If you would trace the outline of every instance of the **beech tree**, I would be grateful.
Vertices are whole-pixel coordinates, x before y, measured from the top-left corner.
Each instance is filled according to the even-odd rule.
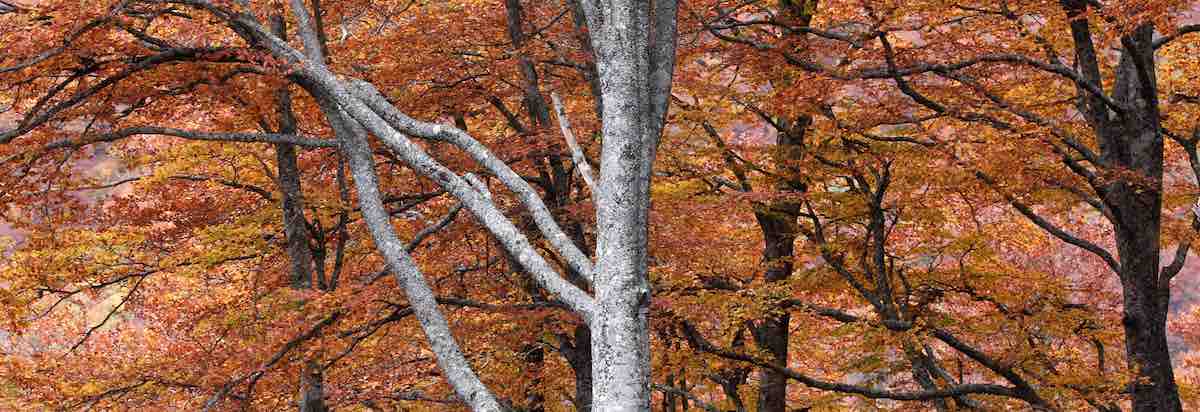
[[[297,0],[288,4],[303,46],[301,52],[280,36],[283,30],[270,31],[248,3],[232,4],[202,1],[144,3],[164,14],[179,6],[202,12],[242,38],[250,49],[268,51],[288,72],[289,81],[299,84],[312,96],[337,137],[335,145],[344,155],[356,188],[362,214],[379,253],[405,292],[411,311],[419,321],[443,373],[462,400],[475,410],[502,410],[502,404],[480,380],[461,351],[426,280],[389,223],[367,134],[375,136],[405,164],[455,196],[492,234],[505,251],[547,291],[587,322],[592,335],[593,404],[600,410],[646,410],[649,406],[649,342],[646,312],[650,294],[646,278],[646,236],[651,168],[665,120],[674,63],[676,6],[674,2],[581,3],[595,54],[599,96],[604,102],[601,157],[593,191],[597,209],[596,262],[583,253],[561,229],[530,185],[467,132],[447,125],[417,121],[398,110],[370,82],[337,76],[327,65],[320,34],[307,5]],[[463,151],[517,196],[554,252],[595,291],[591,294],[566,280],[534,247],[528,238],[498,208],[484,182],[473,174],[453,173],[409,137],[445,142]],[[279,133],[236,135],[231,140],[278,142],[288,244],[304,242],[295,213],[302,201],[295,195],[295,182],[285,177],[285,166],[292,162],[286,145],[293,142],[294,120],[281,119]],[[83,92],[45,112],[34,106],[2,139],[5,144],[49,121],[60,111],[72,108],[98,93]],[[294,285],[312,285],[304,246],[289,247]],[[210,51],[169,49],[159,54],[158,60],[185,59]],[[148,129],[128,129],[91,138],[91,142],[156,132]],[[108,10],[109,15],[128,13],[143,5],[119,4]],[[52,50],[9,69],[36,63],[62,51]],[[165,130],[165,134],[218,138],[228,136]],[[140,33],[140,39],[161,46],[174,42]],[[97,91],[122,79],[116,75],[96,87]],[[130,74],[158,62],[130,66]],[[287,105],[284,92],[280,94],[280,106]],[[59,91],[51,89],[43,103]],[[79,145],[84,142],[68,141],[62,145]]]
[[[860,115],[836,99],[818,94],[804,103],[816,107],[794,120],[750,107],[775,128],[780,148],[794,140],[791,124],[808,124],[813,113],[822,113],[850,134],[874,140],[923,146],[966,170],[1021,215],[1050,236],[1094,255],[1121,281],[1126,360],[1134,377],[1129,381],[1134,410],[1181,410],[1165,331],[1172,278],[1183,268],[1191,243],[1191,234],[1165,241],[1167,226],[1186,227],[1189,217],[1166,220],[1163,214],[1179,208],[1164,184],[1164,170],[1172,166],[1163,156],[1167,136],[1194,159],[1195,144],[1182,132],[1172,131],[1161,124],[1170,98],[1158,76],[1160,59],[1187,71],[1191,65],[1162,54],[1171,44],[1197,28],[1168,21],[1185,4],[1063,1],[1058,4],[976,4],[934,2],[905,4],[857,5],[839,2],[786,2],[774,4],[718,4],[698,23],[714,37],[740,48],[732,54],[760,53],[750,64],[791,66],[802,77],[834,84],[825,88],[852,101],[870,100],[875,107],[903,107],[890,114]],[[1111,225],[1111,251],[1104,235],[1091,239],[1054,220],[1032,192],[1056,192],[1090,208]],[[991,146],[996,138],[1033,139],[1064,169],[1051,172],[1044,164],[1031,176],[998,166],[1006,163]],[[763,226],[767,247],[764,257],[781,256],[780,235],[795,232]],[[890,280],[861,291],[878,310],[893,286]],[[787,364],[787,343],[757,342],[775,357],[774,367]],[[1162,247],[1177,244],[1170,264],[1159,265]],[[1033,388],[1017,382],[1018,375],[996,370],[1035,397]],[[792,226],[796,213],[782,209],[774,214]],[[823,251],[824,261],[836,268],[841,256]],[[774,380],[777,372],[767,367],[761,385]],[[886,234],[863,242],[882,248]],[[848,82],[875,90],[839,90]],[[891,93],[875,93],[884,81],[892,84]],[[740,178],[748,167],[734,164],[732,173]],[[873,265],[874,279],[886,272],[881,263]],[[792,84],[774,77],[766,88]],[[886,221],[875,217],[866,228],[878,228]],[[890,312],[886,309],[877,315],[887,324]],[[1118,53],[1100,53],[1100,48],[1113,48]],[[1050,181],[1037,174],[1055,174]]]
[[[289,1],[143,0],[92,3],[2,0],[0,9],[0,234],[14,238],[0,249],[0,409],[226,410],[807,410],[1181,410],[1196,405],[1195,310],[1188,310],[1196,202],[1196,81],[1195,2],[730,1]]]

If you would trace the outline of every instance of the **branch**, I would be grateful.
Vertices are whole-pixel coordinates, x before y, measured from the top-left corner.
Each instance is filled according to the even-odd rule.
[[[1152,48],[1156,50],[1164,46],[1182,36],[1191,33],[1200,32],[1200,24],[1195,24],[1191,25],[1187,25],[1180,28],[1174,33],[1160,38],[1156,40],[1152,43]]]
[[[388,269],[403,288],[433,351],[437,355],[438,365],[459,396],[470,404],[474,410],[499,411],[501,407],[493,394],[479,379],[454,338],[448,323],[438,307],[430,286],[396,234],[380,196],[378,178],[375,172],[374,159],[364,133],[346,125],[347,119],[342,118],[339,111],[327,109],[331,103],[319,97],[325,107],[328,115],[343,142],[342,149],[345,154],[357,188],[363,217],[375,242],[377,250],[383,255]]]
[[[412,253],[426,238],[450,225],[456,218],[463,207],[461,203],[457,203],[440,221],[424,228],[414,235],[406,247],[406,252]]]
[[[88,340],[93,333],[105,325],[114,315],[117,312],[134,296],[147,276],[139,276],[133,285],[117,305],[111,308],[100,322],[89,328],[84,334],[81,339],[74,344],[67,352],[72,353],[79,347]]]
[[[270,133],[230,132],[207,132],[161,127],[144,126],[127,128],[113,132],[95,135],[78,140],[66,139],[57,140],[42,147],[43,151],[62,148],[73,148],[100,142],[110,142],[137,135],[158,135],[178,137],[190,140],[255,143],[284,143],[307,147],[337,147],[338,141],[298,135]]]
[[[742,27],[765,26],[769,26],[781,29],[791,34],[810,34],[824,39],[838,41],[846,43],[856,49],[863,49],[862,41],[856,38],[853,34],[820,29],[809,26],[793,26],[779,20],[776,18],[772,17],[770,18],[743,20],[737,20],[730,22],[719,24],[709,24],[708,27],[717,30],[729,30]]]
[[[649,84],[650,124],[654,125],[648,136],[657,145],[666,122],[666,117],[670,102],[670,94],[673,82],[676,60],[678,0],[653,0],[650,20],[651,24],[647,48],[649,49]],[[634,4],[643,4],[636,1]]]
[[[595,195],[597,192],[592,169],[585,156],[582,149],[577,142],[571,128],[570,122],[566,115],[563,105],[557,93],[552,93],[551,98],[562,133],[572,154],[572,158],[576,164],[576,169],[592,194],[593,202],[595,201]]]
[[[1127,113],[1128,108],[1104,93],[1097,84],[1090,82],[1076,71],[1059,63],[1047,63],[1019,54],[985,54],[950,63],[932,63],[922,62],[903,67],[893,68],[888,66],[863,68],[850,72],[846,72],[798,57],[775,45],[759,42],[752,39],[722,33],[713,26],[706,24],[705,28],[717,38],[726,41],[745,45],[761,51],[772,51],[781,55],[787,63],[809,72],[824,74],[839,80],[893,79],[898,76],[909,76],[935,72],[948,73],[965,69],[985,63],[1002,63],[1030,67],[1068,79],[1119,114]]]
[[[93,20],[72,33],[63,40],[61,45],[44,51],[32,57],[11,66],[0,67],[0,74],[17,71],[40,63],[58,55],[65,51],[77,39],[87,32],[112,21],[108,15],[103,18]],[[6,1],[0,0],[0,14],[23,11],[23,9],[8,3]]]
[[[962,384],[943,389],[919,391],[889,391],[847,384],[819,380],[800,373],[796,370],[755,358],[749,355],[718,348],[708,341],[688,322],[684,322],[682,326],[690,346],[700,350],[723,358],[745,362],[764,368],[770,369],[811,388],[835,392],[852,394],[874,399],[883,399],[916,401],[947,398],[970,394],[985,394],[1018,398],[1016,389],[999,385],[985,384]]]
[[[110,389],[95,395],[90,396],[66,409],[73,409],[81,407],[85,410],[91,410],[98,403],[104,399],[113,396],[123,395],[139,388],[151,382],[151,380],[143,379],[138,382],[126,386]],[[2,15],[4,3],[0,0],[0,13]]]
[[[205,176],[183,175],[175,175],[168,178],[173,179],[197,182],[211,181],[227,187],[248,191],[257,195],[269,202],[274,202],[274,198],[270,192],[260,187],[242,183],[235,181]]]
[[[289,0],[289,7],[297,22],[298,31],[304,47],[304,53],[312,62],[324,65],[325,58],[321,44],[320,37],[314,25],[311,17],[303,0]],[[318,9],[316,12],[321,13]]]
[[[76,93],[72,96],[44,110],[40,110],[41,103],[37,104],[38,109],[23,118],[15,129],[0,132],[0,144],[4,144],[19,136],[23,135],[47,122],[61,112],[73,107],[88,98],[121,81],[138,73],[164,64],[181,61],[203,60],[204,56],[214,56],[209,61],[223,61],[227,62],[238,61],[234,58],[228,56],[236,53],[222,53],[230,50],[223,48],[181,48],[167,50],[163,52],[139,59],[127,67],[108,77],[94,83],[89,87]]]
[[[379,96],[356,93],[320,62],[306,57],[269,32],[251,14],[231,13],[206,0],[176,0],[210,11],[253,41],[269,49],[276,57],[294,64],[297,81],[314,96],[341,141],[340,149],[346,154],[358,191],[364,217],[378,250],[383,256],[389,269],[403,287],[433,351],[437,356],[439,367],[458,395],[475,410],[501,411],[500,403],[480,380],[463,354],[437,304],[429,285],[395,233],[380,198],[378,177],[375,172],[374,158],[366,134],[367,130],[379,138],[414,170],[433,180],[460,200],[504,245],[546,290],[557,295],[577,313],[590,321],[595,311],[596,302],[582,290],[558,275],[508,218],[463,179],[439,163],[402,133],[457,139],[458,143],[477,144],[483,159],[498,162],[501,180],[516,177],[548,217],[548,212],[527,183],[464,132],[439,125],[417,122],[406,116]],[[399,122],[400,130],[382,117],[380,112]],[[377,97],[381,107],[368,106],[371,99]],[[562,241],[571,241],[560,231]]]
[[[665,394],[669,394],[682,396],[693,402],[702,408],[707,412],[721,412],[718,408],[710,403],[703,401],[690,392],[683,389],[671,386],[659,384],[651,384],[651,388],[664,393]]]
[[[1168,286],[1173,277],[1177,275],[1181,270],[1186,262],[1192,242],[1193,241],[1189,239],[1178,245],[1175,252],[1173,260],[1169,265],[1163,268],[1159,277],[1159,282],[1160,288],[1164,288]]]
[[[281,360],[291,351],[299,347],[301,343],[315,337],[324,328],[332,324],[341,316],[341,312],[335,311],[315,324],[303,333],[286,342],[268,361],[259,366],[255,371],[228,382],[224,385],[205,402],[203,410],[207,411],[217,406],[232,390],[238,383],[249,379],[248,388],[252,389],[258,380],[265,374],[267,369],[273,366]]]
[[[1012,195],[1002,190],[994,179],[981,171],[976,170],[975,175],[999,194],[1020,213],[1044,231],[1065,242],[1089,252],[1099,257],[1118,275],[1122,274],[1120,263],[1105,249],[1087,240],[1075,236],[1058,227],[1033,211],[1029,206],[1017,199]]]
[[[958,339],[946,329],[935,328],[930,330],[932,335],[939,340],[1007,380],[1014,385],[1011,396],[1025,400],[1034,405],[1045,405],[1045,401],[1040,397],[1029,383],[1010,368],[997,361],[986,354]],[[817,306],[793,299],[783,302],[783,308],[794,307],[799,307],[815,314],[845,323],[855,323],[864,321],[863,318],[838,309]],[[884,319],[880,322],[890,330],[897,332],[904,332],[913,328],[913,322]]]
[[[417,170],[434,180],[464,202],[466,206],[530,272],[544,279],[538,281],[550,290],[575,288],[546,266],[534,260],[541,260],[524,235],[520,233],[512,223],[497,210],[492,202],[476,198],[477,192],[400,133],[435,140],[448,142],[462,149],[478,163],[497,177],[522,203],[530,213],[533,221],[558,254],[564,258],[571,267],[588,281],[592,280],[594,269],[591,261],[562,230],[536,191],[504,162],[466,132],[449,126],[418,121],[409,117],[395,108],[369,82],[353,81],[348,92],[371,112],[362,114],[368,122],[379,120],[369,128],[394,151]]]

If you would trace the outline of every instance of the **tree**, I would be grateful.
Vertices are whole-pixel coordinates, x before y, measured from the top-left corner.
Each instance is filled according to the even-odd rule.
[[[1195,397],[1194,362],[1185,354],[1174,376],[1137,359],[1165,360],[1167,318],[1183,345],[1193,344],[1194,313],[1165,294],[1186,280],[1195,200],[1195,27],[1183,24],[1187,2],[1011,2],[701,1],[675,2],[474,2],[141,0],[98,4],[0,2],[0,171],[0,230],[16,229],[1,266],[0,409],[649,410],[996,409],[1095,410],[1188,408]],[[1178,247],[1151,291],[1146,260]],[[1144,315],[1154,327],[1129,331],[1121,319]]]
[[[1098,256],[1122,282],[1126,357],[1137,378],[1131,380],[1134,410],[1180,410],[1178,396],[1171,369],[1165,329],[1171,278],[1181,269],[1190,246],[1189,236],[1179,241],[1174,261],[1160,269],[1164,207],[1171,211],[1163,181],[1163,136],[1172,136],[1188,153],[1195,148],[1181,134],[1162,129],[1159,118],[1166,100],[1156,75],[1155,53],[1196,27],[1161,24],[1166,35],[1155,40],[1151,20],[1164,20],[1184,4],[1145,5],[1137,2],[979,5],[954,4],[954,11],[945,12],[933,4],[861,6],[821,1],[826,23],[814,28],[809,19],[796,19],[792,1],[775,8],[765,7],[749,13],[741,5],[717,6],[701,26],[719,40],[766,55],[760,59],[821,77],[875,87],[882,81],[894,83],[893,95],[872,96],[863,90],[842,93],[881,105],[896,105],[892,116],[866,115],[866,125],[890,124],[891,131],[868,127],[853,127],[866,137],[929,146],[968,170],[1013,208],[1051,236]],[[1113,227],[1116,253],[1070,232],[1028,199],[1038,176],[996,172],[998,165],[1005,164],[996,137],[1018,139],[1035,138],[1069,174],[1056,173],[1060,181],[1052,189],[1092,207]],[[1121,51],[1118,58],[1096,52],[1096,42],[1108,42]],[[817,50],[808,46],[808,36],[818,36],[830,46]],[[826,100],[828,116],[846,106]],[[1082,117],[1063,116],[1074,105]],[[1096,26],[1104,27],[1104,38],[1092,33]],[[1076,99],[1063,100],[1058,96],[1074,92]],[[1053,36],[1057,29],[1069,32],[1071,36]],[[1039,91],[1021,86],[1037,84]],[[861,120],[838,120],[849,125]],[[1075,54],[1069,61],[1060,56]]]
[[[336,144],[304,141],[314,145],[336,145],[346,157],[363,215],[377,249],[406,293],[409,311],[419,320],[444,374],[462,400],[476,410],[500,410],[501,403],[476,375],[453,336],[431,288],[389,222],[367,133],[377,136],[403,163],[456,197],[540,286],[588,322],[591,333],[594,405],[603,410],[643,410],[649,406],[649,343],[646,314],[650,294],[646,280],[646,221],[649,198],[650,171],[665,118],[674,60],[675,2],[620,2],[609,4],[581,3],[596,54],[596,69],[604,104],[600,173],[593,193],[597,201],[597,260],[595,264],[563,233],[531,186],[478,141],[464,131],[444,125],[416,121],[400,111],[367,81],[338,78],[326,63],[321,36],[307,5],[298,0],[288,4],[304,47],[302,53],[271,32],[248,6],[199,1],[120,4],[106,12],[113,16],[147,12],[136,7],[148,7],[161,14],[177,13],[176,6],[204,13],[225,28],[244,40],[250,53],[268,52],[287,71],[288,80],[302,86],[312,97],[337,137]],[[563,278],[494,203],[485,182],[473,175],[453,173],[407,136],[442,141],[459,148],[516,195],[556,254],[593,286],[595,297]],[[198,54],[221,53],[221,49],[197,50],[168,47],[178,41],[128,29],[137,39],[167,51],[133,65],[89,91],[81,92],[44,112],[36,105],[2,138],[5,144],[40,127],[65,110],[92,103],[102,89],[163,61],[192,61]],[[85,143],[153,133],[231,140],[297,143],[285,118],[278,134],[219,134],[148,128],[129,128],[79,141],[66,141],[60,145],[77,147]],[[285,191],[285,224],[296,284],[304,285],[303,266],[307,265],[295,211],[301,201],[288,188],[296,182],[280,178]],[[279,156],[281,173],[291,160],[284,145]],[[47,93],[46,103],[74,78]],[[108,25],[103,17],[87,30]],[[224,389],[213,398],[217,403],[229,389]],[[43,54],[51,57],[63,51],[52,50]],[[34,57],[32,66],[47,58]],[[254,58],[271,59],[259,53]]]

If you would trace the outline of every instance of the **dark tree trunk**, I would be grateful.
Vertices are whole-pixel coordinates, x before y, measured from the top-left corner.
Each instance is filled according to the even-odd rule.
[[[934,377],[933,372],[936,367],[931,360],[917,348],[910,344],[905,344],[904,348],[906,357],[911,365],[911,372],[914,379],[924,390],[935,390],[939,389]],[[950,410],[947,401],[939,398],[930,401],[938,412],[946,412]]]
[[[1123,321],[1127,358],[1134,380],[1131,384],[1134,412],[1158,411],[1173,412],[1182,410],[1166,338],[1166,319],[1169,305],[1170,279],[1160,268],[1164,141],[1160,123],[1153,53],[1153,26],[1143,25],[1122,39],[1124,50],[1116,72],[1113,98],[1129,108],[1124,116],[1099,117],[1097,133],[1101,138],[1101,156],[1109,169],[1133,171],[1131,176],[1114,179],[1107,187],[1106,202],[1112,210],[1123,295]]]
[[[793,271],[794,243],[799,232],[797,222],[800,205],[794,200],[783,198],[758,205],[755,211],[757,221],[763,234],[765,244],[763,258],[766,268],[764,278],[767,282],[778,282],[788,279]],[[803,156],[803,140],[812,117],[801,116],[794,121],[782,121],[783,126],[779,132],[774,159],[776,172],[780,174],[782,180],[776,183],[776,189],[783,195],[804,191],[805,187],[796,164]],[[768,315],[759,321],[753,332],[756,344],[767,353],[771,362],[785,367],[788,363],[789,329],[790,315],[786,312]],[[759,371],[760,378],[757,411],[762,412],[785,412],[787,408],[787,377],[776,371],[764,368]]]
[[[765,280],[770,283],[788,279],[793,271],[794,243],[798,234],[797,219],[800,205],[793,200],[783,199],[756,207],[755,215],[764,237],[765,246],[763,256],[766,267]],[[776,189],[783,193],[805,191],[796,163],[802,158],[803,138],[813,118],[801,115],[793,121],[782,120],[777,131],[777,146],[774,158],[776,171],[782,178],[776,185]],[[771,363],[786,367],[788,363],[789,329],[790,316],[787,312],[769,315],[760,321],[753,334],[757,345],[768,353]],[[787,412],[787,377],[776,371],[761,367],[757,408],[758,412]],[[817,0],[779,2],[786,19],[794,20],[799,26],[808,26],[816,10]]]
[[[559,336],[560,344],[559,350],[567,361],[575,376],[575,395],[573,402],[577,412],[590,412],[592,403],[592,368],[590,331],[586,325],[575,326],[573,337]]]
[[[288,144],[281,144],[276,146],[276,151],[279,173],[279,184],[283,197],[281,206],[286,240],[286,247],[290,264],[290,286],[299,289],[306,289],[314,287],[313,270],[314,260],[312,255],[306,221],[303,212],[303,197],[301,191],[297,158],[294,147]],[[315,286],[323,286],[323,280],[318,278]]]
[[[275,144],[278,173],[277,183],[282,193],[281,205],[286,245],[290,267],[289,283],[292,288],[305,289],[313,287],[313,261],[306,221],[303,212],[303,200],[297,156],[293,144]],[[276,91],[276,105],[278,120],[278,132],[282,134],[296,134],[298,129],[290,94],[286,85]],[[272,16],[272,30],[282,38],[286,38],[286,30],[282,16]]]
[[[539,344],[527,344],[523,349],[524,351],[524,361],[531,369],[526,371],[529,376],[528,382],[526,382],[524,406],[522,410],[528,412],[545,412],[545,398],[543,392],[543,372],[545,353],[543,347]]]
[[[286,144],[276,144],[275,148],[278,172],[277,184],[282,194],[281,208],[289,266],[289,286],[295,289],[309,289],[314,287],[314,260],[309,238],[308,223],[303,212],[304,202],[297,156],[294,145]],[[298,408],[299,412],[328,412],[324,402],[323,377],[321,366],[314,359],[308,359],[304,363],[300,374]],[[276,102],[278,132],[284,134],[298,134],[298,123],[293,110],[291,96],[286,84],[275,92]],[[281,15],[271,16],[272,31],[281,38],[286,38],[286,30],[285,21]],[[317,286],[324,289],[324,276],[320,274]]]

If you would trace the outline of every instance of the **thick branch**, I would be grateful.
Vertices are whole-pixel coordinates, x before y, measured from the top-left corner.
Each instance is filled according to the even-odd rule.
[[[362,81],[353,81],[351,89],[355,97],[367,105],[382,120],[386,122],[387,129],[418,137],[448,142],[462,149],[478,163],[492,173],[510,190],[514,193],[530,213],[535,223],[544,236],[573,269],[590,282],[594,272],[591,261],[560,228],[536,191],[504,162],[466,132],[449,126],[418,121],[409,117],[395,108],[370,84]],[[422,150],[398,134],[401,139],[393,140],[381,137],[391,148],[405,147],[404,151],[419,151],[418,156],[425,156]],[[479,213],[488,214],[478,207],[472,207],[471,202],[467,202],[468,209],[482,219],[493,232],[507,230],[497,222],[490,222]],[[449,174],[447,184],[453,184],[453,174]],[[521,250],[510,250],[515,256],[519,256]]]
[[[1050,222],[1035,212],[1030,207],[1002,189],[992,177],[978,170],[974,174],[999,194],[1020,213],[1040,228],[1060,240],[1089,252],[1099,257],[1116,273],[1121,273],[1120,264],[1106,249],[1087,240],[1075,236]]]

